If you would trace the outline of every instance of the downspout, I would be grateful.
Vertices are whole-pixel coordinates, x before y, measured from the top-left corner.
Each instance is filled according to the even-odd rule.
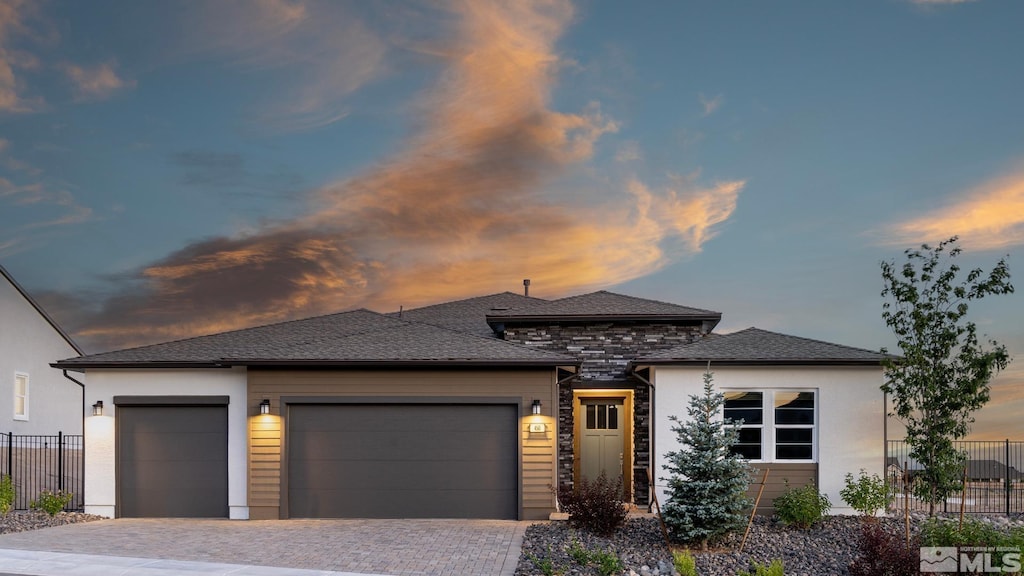
[[[81,412],[83,437],[84,439],[85,427],[85,409],[86,405],[85,396],[85,384],[69,375],[67,370],[63,368],[62,372],[64,377],[80,386],[82,394],[81,395],[82,401],[81,399],[82,408]]]
[[[655,456],[655,433],[656,429],[655,410],[655,385],[651,382],[641,376],[635,368],[631,372],[633,376],[645,384],[649,387],[649,423],[649,441],[650,443],[648,469],[650,472],[651,481],[649,487],[647,509],[649,513],[652,509],[655,486],[654,460]]]
[[[85,480],[84,475],[86,456],[85,436],[86,432],[85,423],[85,410],[86,406],[85,393],[85,384],[69,375],[67,369],[62,369],[63,376],[67,379],[79,385],[81,389],[81,399],[82,441],[82,452],[81,457],[83,477],[82,476],[83,488],[82,500],[83,512],[85,508],[84,489]]]

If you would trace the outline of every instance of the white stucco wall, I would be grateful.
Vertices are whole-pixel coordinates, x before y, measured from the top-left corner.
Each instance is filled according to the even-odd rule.
[[[80,434],[82,429],[82,403],[81,388],[73,382],[63,377],[62,371],[49,367],[50,362],[77,356],[77,352],[6,278],[0,275],[0,432],[35,435]],[[14,386],[15,372],[29,375],[28,420],[14,419]]]
[[[117,416],[113,396],[225,395],[230,397],[228,408],[228,502],[231,519],[248,519],[247,488],[247,450],[246,371],[239,369],[179,370],[89,370],[85,376],[86,388],[86,402],[90,406],[100,399],[104,402],[104,414],[100,416],[87,416],[85,424],[86,459],[85,464],[85,512],[110,517],[116,516],[115,451],[114,431]]]
[[[882,371],[881,367],[744,367],[712,365],[713,382],[717,391],[748,389],[766,390],[773,389],[812,389],[817,391],[819,490],[830,498],[833,514],[855,514],[839,497],[846,473],[857,475],[860,469],[883,476],[884,454]],[[690,395],[702,395],[704,367],[679,367],[659,366],[654,368],[653,379],[655,386],[655,475],[659,501],[665,502],[665,483],[659,479],[664,476],[665,454],[679,448],[668,417],[673,414],[685,419]]]

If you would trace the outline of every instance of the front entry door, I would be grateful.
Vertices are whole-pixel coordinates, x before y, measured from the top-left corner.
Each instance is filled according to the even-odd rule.
[[[597,479],[603,472],[610,481],[615,482],[622,479],[624,460],[624,420],[623,399],[585,398],[582,401],[580,454],[581,460],[580,471],[583,477],[591,481]]]

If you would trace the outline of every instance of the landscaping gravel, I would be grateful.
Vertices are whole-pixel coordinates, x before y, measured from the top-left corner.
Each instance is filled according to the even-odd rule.
[[[0,534],[14,533],[50,527],[105,519],[100,516],[75,512],[61,512],[51,517],[47,513],[35,510],[29,511],[14,511],[4,515],[0,515]]]
[[[786,576],[849,576],[848,566],[857,555],[857,544],[861,530],[861,518],[853,516],[828,516],[807,531],[789,528],[774,519],[758,516],[755,520],[742,553],[733,551],[738,548],[743,532],[732,535],[716,549],[708,552],[694,552],[698,574],[702,576],[735,576],[739,570],[751,571],[751,563],[756,561],[767,565],[775,558],[783,561]],[[568,552],[574,540],[592,550],[610,550],[616,552],[625,566],[624,575],[666,576],[675,574],[669,549],[665,544],[657,518],[636,518],[629,521],[625,527],[610,538],[597,537],[582,531],[570,529],[566,522],[536,524],[526,530],[516,576],[533,576],[545,573],[537,561],[550,560],[555,572],[569,576],[600,575],[597,565],[580,566]],[[990,516],[981,518],[1001,528],[1024,525],[1023,517]],[[886,530],[902,535],[904,529],[903,518],[887,517],[877,519]],[[916,526],[924,516],[914,516],[911,529],[916,533]]]

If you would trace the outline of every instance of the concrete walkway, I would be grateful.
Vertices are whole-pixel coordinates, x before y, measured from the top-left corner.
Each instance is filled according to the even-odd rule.
[[[513,576],[517,563],[527,522],[484,520],[317,520],[243,521],[188,519],[117,519],[63,526],[0,536],[0,573],[39,575],[78,574],[85,576],[105,574],[245,576],[341,576],[366,575],[409,576]]]

